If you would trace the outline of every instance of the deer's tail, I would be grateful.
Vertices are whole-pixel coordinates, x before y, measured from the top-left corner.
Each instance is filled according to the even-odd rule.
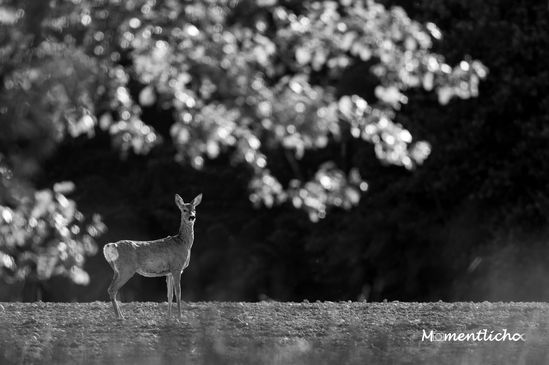
[[[114,263],[115,263],[119,256],[119,254],[116,243],[107,243],[103,248],[103,253],[106,260],[114,270],[115,266]]]

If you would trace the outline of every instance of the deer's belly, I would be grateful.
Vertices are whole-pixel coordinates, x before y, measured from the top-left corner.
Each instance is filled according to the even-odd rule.
[[[165,276],[169,274],[171,273],[168,271],[157,271],[159,272],[152,271],[146,270],[148,271],[142,270],[137,270],[137,273],[145,277],[156,277]]]
[[[164,257],[142,257],[137,268],[137,273],[143,276],[148,277],[156,277],[168,275],[170,272],[170,265],[169,261]]]

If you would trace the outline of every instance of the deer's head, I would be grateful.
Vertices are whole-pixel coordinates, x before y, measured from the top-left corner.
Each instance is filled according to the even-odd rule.
[[[202,199],[202,194],[197,195],[190,203],[185,203],[181,197],[177,193],[175,196],[175,202],[181,212],[181,218],[182,222],[193,224],[196,218],[196,208],[200,203]]]

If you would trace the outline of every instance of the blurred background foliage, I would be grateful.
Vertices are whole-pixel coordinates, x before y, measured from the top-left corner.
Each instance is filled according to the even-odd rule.
[[[184,297],[189,300],[343,300],[548,300],[547,270],[544,264],[548,196],[545,187],[548,130],[547,67],[547,4],[505,1],[451,0],[436,4],[426,1],[234,1],[13,1],[3,0],[0,7],[0,183],[0,263],[5,289],[0,299],[87,300],[105,299],[111,271],[100,255],[94,256],[98,245],[121,239],[155,239],[174,232],[179,218],[172,202],[175,191],[186,197],[203,191],[192,262],[183,279]],[[164,300],[164,280],[136,278],[121,292],[124,300]]]

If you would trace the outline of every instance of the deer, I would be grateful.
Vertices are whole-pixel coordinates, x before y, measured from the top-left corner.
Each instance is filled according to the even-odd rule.
[[[194,241],[194,224],[196,220],[196,207],[201,203],[202,194],[197,195],[190,203],[185,203],[177,193],[174,202],[181,212],[180,228],[176,235],[150,241],[141,241],[123,240],[106,244],[103,249],[104,257],[114,271],[112,281],[108,289],[108,293],[111,300],[116,317],[122,321],[124,318],[116,299],[117,294],[121,287],[136,273],[145,277],[157,277],[166,276],[168,305],[168,317],[172,316],[172,302],[174,291],[176,296],[178,311],[178,318],[181,318],[181,289],[180,282],[182,272],[189,266],[191,249]]]

